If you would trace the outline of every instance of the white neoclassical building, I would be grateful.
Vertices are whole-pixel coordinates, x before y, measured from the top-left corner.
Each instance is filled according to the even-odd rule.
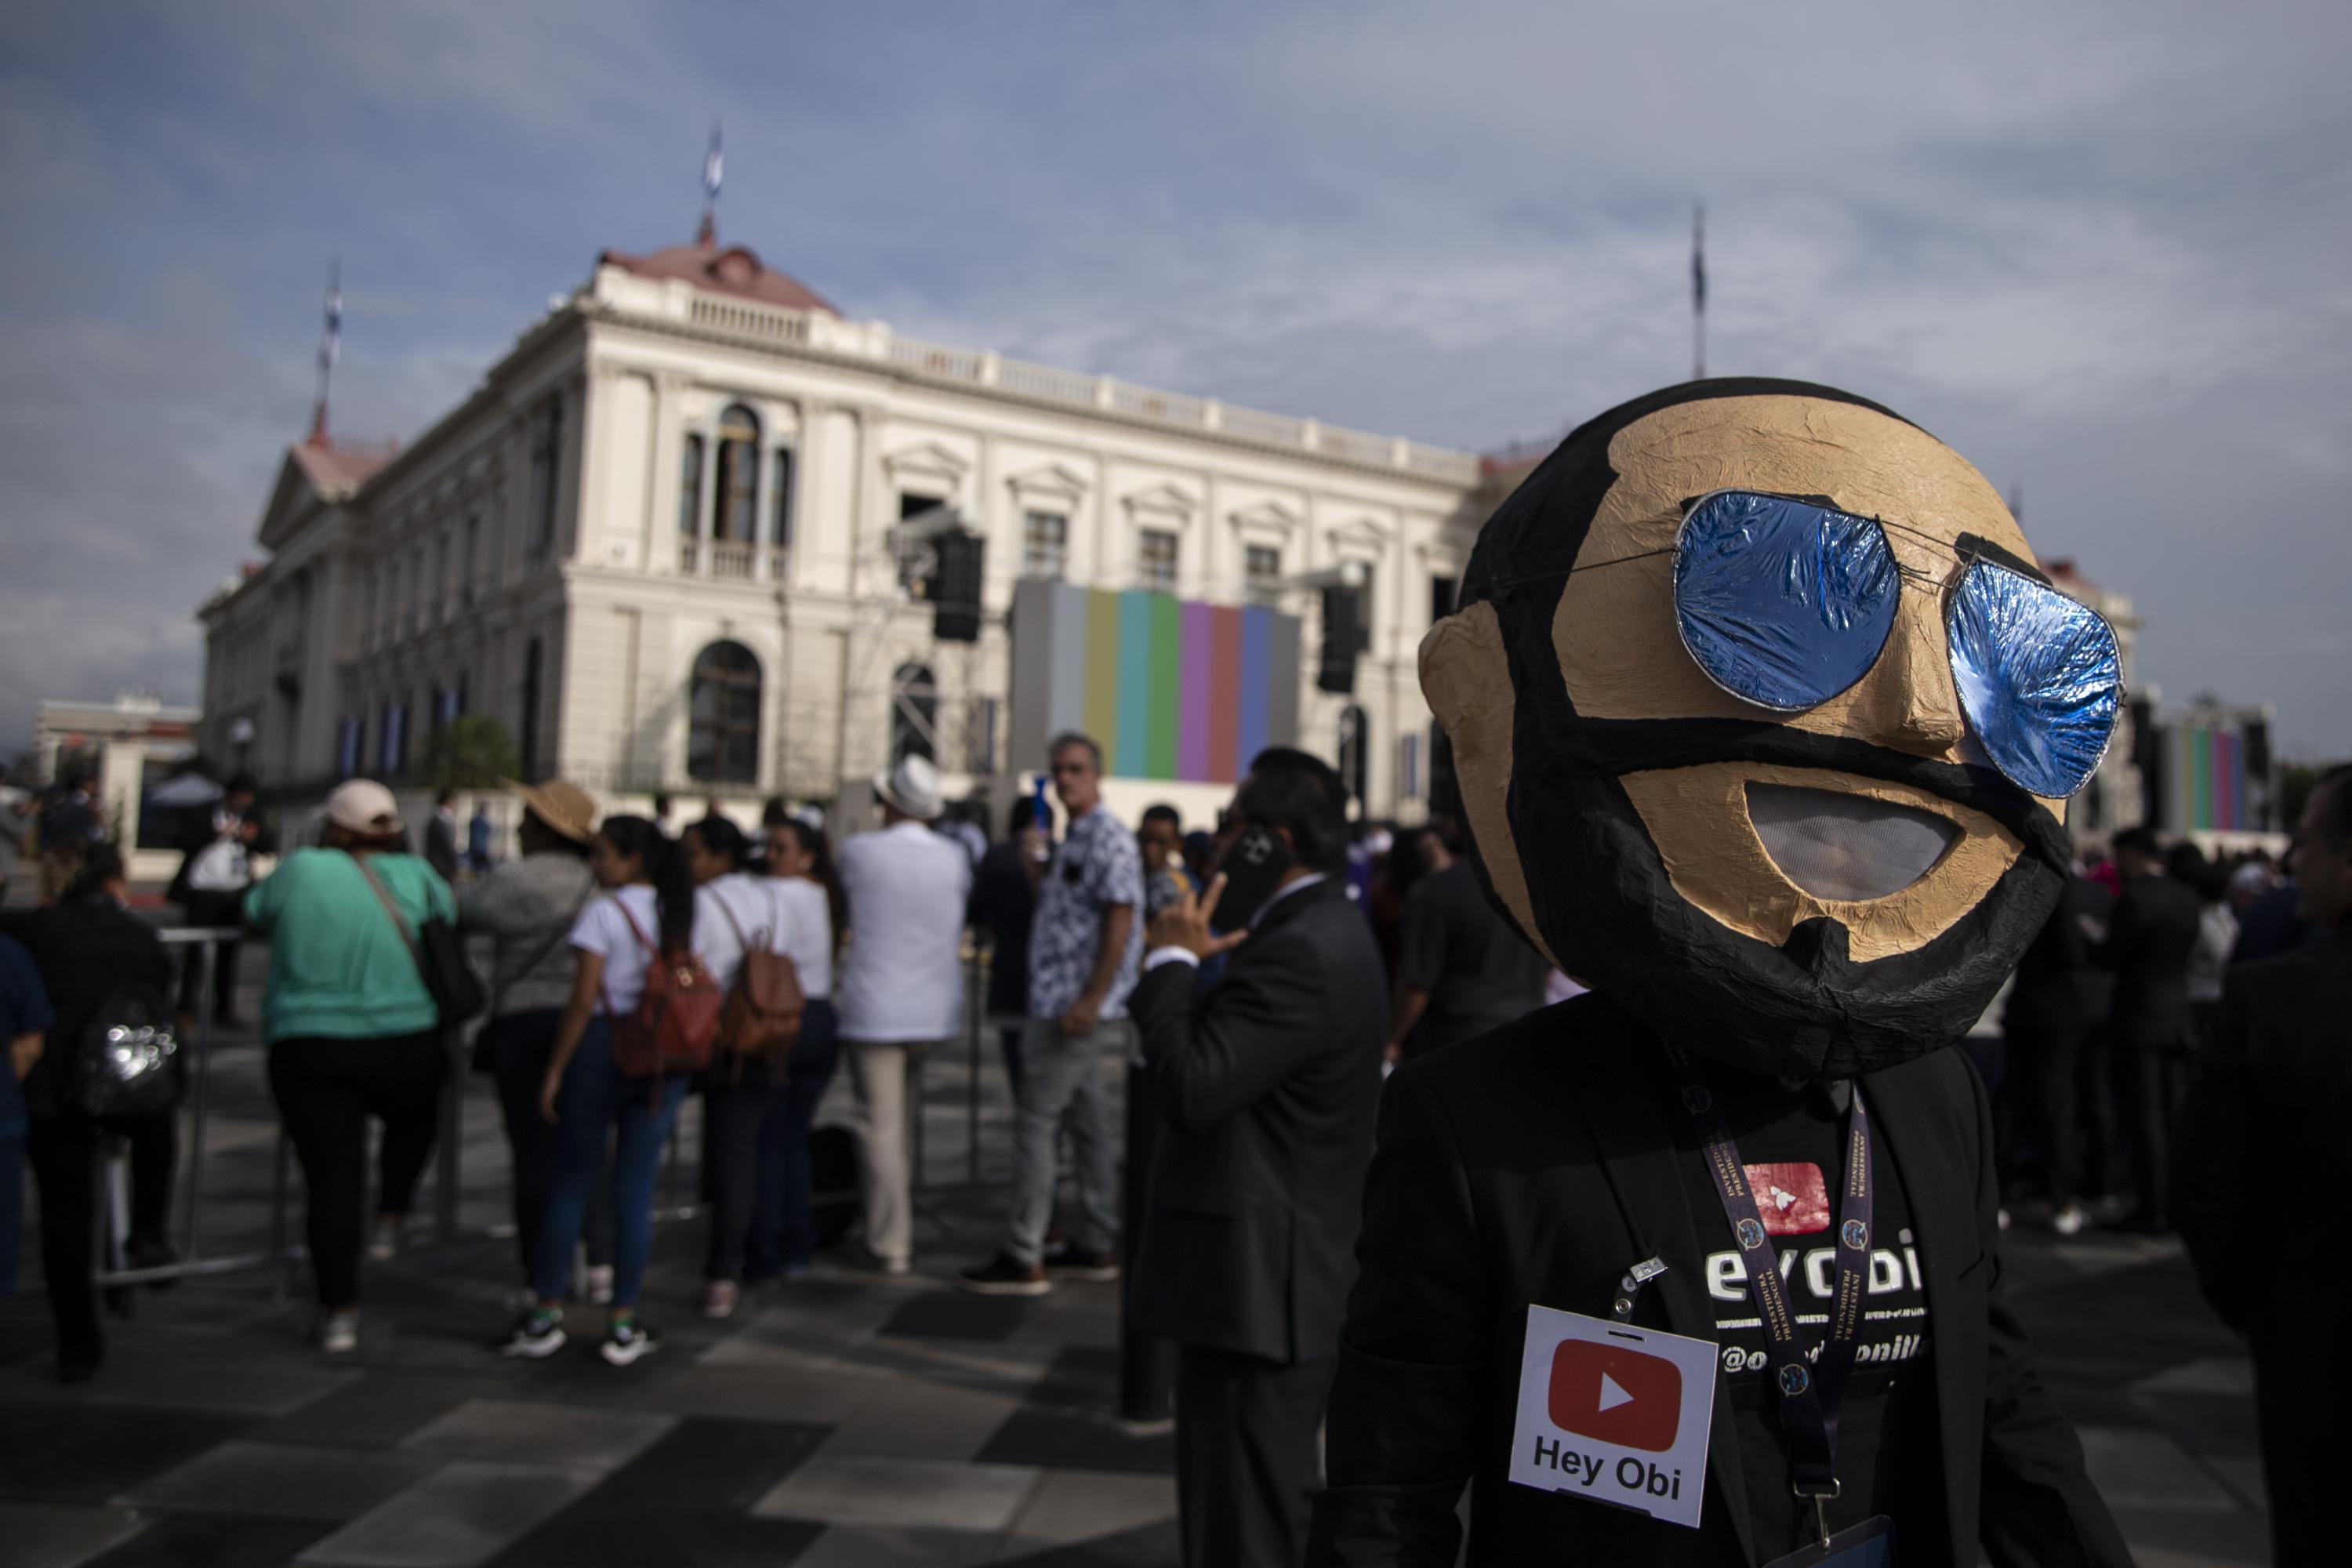
[[[908,745],[929,748],[957,791],[1040,761],[1004,755],[1008,605],[1024,574],[1225,604],[1270,604],[1305,617],[1298,741],[1339,761],[1342,726],[1361,727],[1360,788],[1369,815],[1419,816],[1431,789],[1430,725],[1413,661],[1434,606],[1447,602],[1490,492],[1477,456],[895,335],[885,323],[852,320],[751,251],[706,241],[641,256],[604,253],[587,282],[528,327],[465,401],[398,450],[309,441],[289,449],[258,528],[268,555],[205,603],[205,749],[244,755],[268,785],[299,791],[352,773],[413,775],[429,733],[458,714],[494,714],[517,742],[530,774],[562,773],[614,797],[651,793],[827,799]],[[903,521],[945,505],[985,539],[984,616],[975,645],[935,642],[931,609],[910,591]],[[1314,689],[1318,597],[1297,581],[1352,563],[1369,572],[1370,637],[1351,698]],[[1194,786],[1188,816],[1226,793]]]

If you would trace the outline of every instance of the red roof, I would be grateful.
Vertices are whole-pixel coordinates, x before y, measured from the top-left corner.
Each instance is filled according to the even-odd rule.
[[[826,300],[787,274],[765,267],[754,251],[740,246],[719,247],[714,243],[670,247],[642,257],[608,250],[600,254],[600,265],[613,265],[640,278],[684,279],[699,288],[796,310],[822,311],[837,317],[839,313]]]
[[[357,447],[305,442],[289,448],[313,489],[324,499],[337,499],[354,490],[388,461],[392,453],[385,447]]]

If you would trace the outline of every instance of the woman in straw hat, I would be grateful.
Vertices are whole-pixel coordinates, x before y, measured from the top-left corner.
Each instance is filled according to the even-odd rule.
[[[538,1111],[540,1092],[576,967],[576,955],[564,939],[598,889],[587,861],[596,826],[596,803],[578,786],[559,779],[540,785],[510,784],[525,808],[516,838],[520,856],[469,886],[459,900],[459,927],[491,936],[495,952],[488,1020],[475,1041],[474,1066],[495,1080],[511,1156],[512,1211],[526,1294],[510,1305],[519,1311],[528,1305],[528,1286],[558,1153],[558,1133]],[[574,1288],[593,1303],[609,1302],[612,1287],[612,1212],[609,1201],[591,1204],[586,1229],[587,1268]]]

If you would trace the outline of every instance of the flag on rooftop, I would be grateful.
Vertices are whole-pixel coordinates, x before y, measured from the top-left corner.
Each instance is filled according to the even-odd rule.
[[[720,193],[723,163],[720,125],[714,119],[703,174],[703,184],[707,200],[715,204]]]

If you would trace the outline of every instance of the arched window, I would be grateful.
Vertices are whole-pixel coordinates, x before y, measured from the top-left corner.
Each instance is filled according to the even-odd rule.
[[[688,772],[695,780],[719,783],[757,784],[762,680],[756,658],[747,648],[734,642],[717,642],[704,648],[694,663],[689,691],[690,720]]]
[[[714,541],[754,543],[758,536],[757,496],[760,430],[756,416],[742,404],[730,406],[722,415],[717,429],[717,470],[711,532]]]
[[[927,664],[912,662],[898,667],[892,677],[892,698],[890,757],[893,763],[913,754],[936,762],[938,754],[938,696],[934,672]]]

